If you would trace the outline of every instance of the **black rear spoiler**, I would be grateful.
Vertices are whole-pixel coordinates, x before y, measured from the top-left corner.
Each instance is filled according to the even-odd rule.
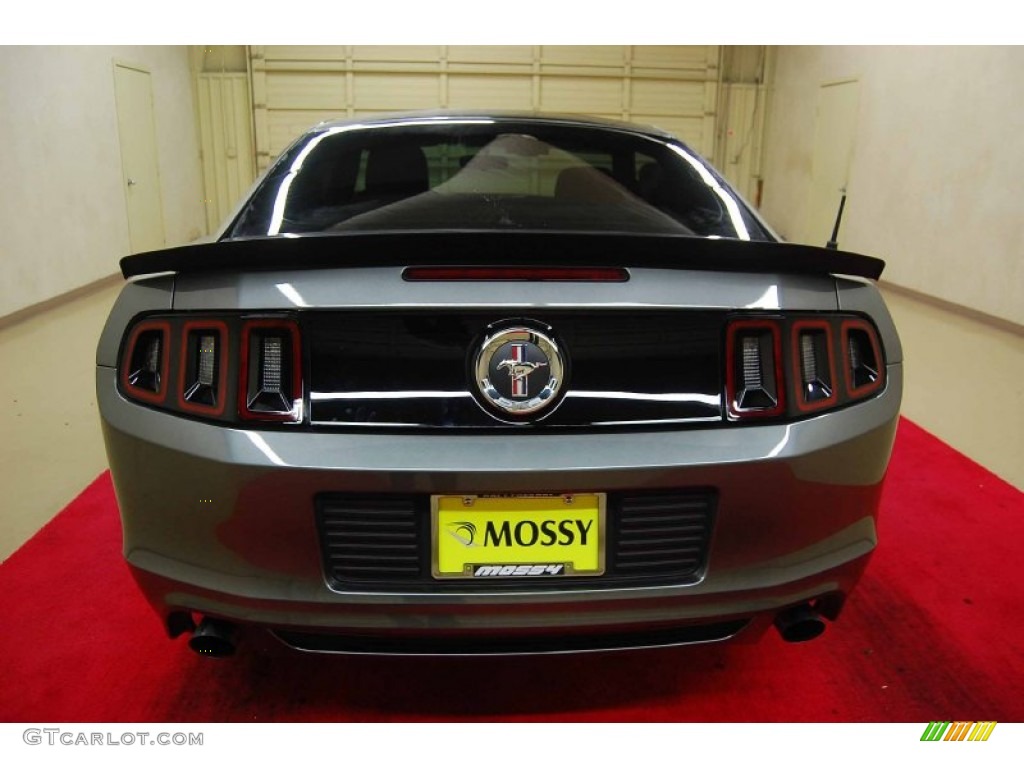
[[[126,256],[119,262],[125,278],[162,272],[200,272],[427,265],[508,266],[598,266],[808,274],[839,274],[878,279],[886,263],[877,258],[811,246],[785,243],[664,235],[522,232],[466,232],[428,231],[388,233],[352,233],[239,239],[192,245]]]

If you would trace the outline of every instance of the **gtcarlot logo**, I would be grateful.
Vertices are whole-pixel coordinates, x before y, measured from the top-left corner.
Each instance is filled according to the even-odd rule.
[[[164,732],[127,731],[118,733],[110,731],[103,732],[66,730],[59,728],[29,728],[24,731],[22,736],[24,743],[33,746],[37,745],[58,746],[203,746],[204,733]]]
[[[923,741],[988,741],[997,723],[993,721],[931,721],[919,740]]]

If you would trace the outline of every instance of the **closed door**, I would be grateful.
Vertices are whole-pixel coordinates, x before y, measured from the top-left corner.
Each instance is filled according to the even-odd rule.
[[[122,166],[122,181],[125,193],[131,253],[163,248],[165,243],[151,79],[149,72],[118,64],[114,68],[117,117]]]

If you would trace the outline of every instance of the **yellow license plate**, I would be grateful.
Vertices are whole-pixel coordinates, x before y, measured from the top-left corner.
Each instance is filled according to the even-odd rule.
[[[605,494],[594,493],[515,496],[496,495],[432,496],[432,570],[435,578],[500,579],[507,578],[551,578],[601,575],[604,571]]]

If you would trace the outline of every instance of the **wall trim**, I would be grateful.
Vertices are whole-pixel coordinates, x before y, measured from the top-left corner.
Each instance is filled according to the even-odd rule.
[[[13,326],[38,315],[115,285],[125,281],[120,272],[117,272],[37,303],[33,304],[0,317],[0,330]]]
[[[951,313],[995,328],[1014,335],[1024,337],[1024,326],[1013,321],[993,315],[907,287],[884,280],[878,280],[879,287],[935,307]]]

